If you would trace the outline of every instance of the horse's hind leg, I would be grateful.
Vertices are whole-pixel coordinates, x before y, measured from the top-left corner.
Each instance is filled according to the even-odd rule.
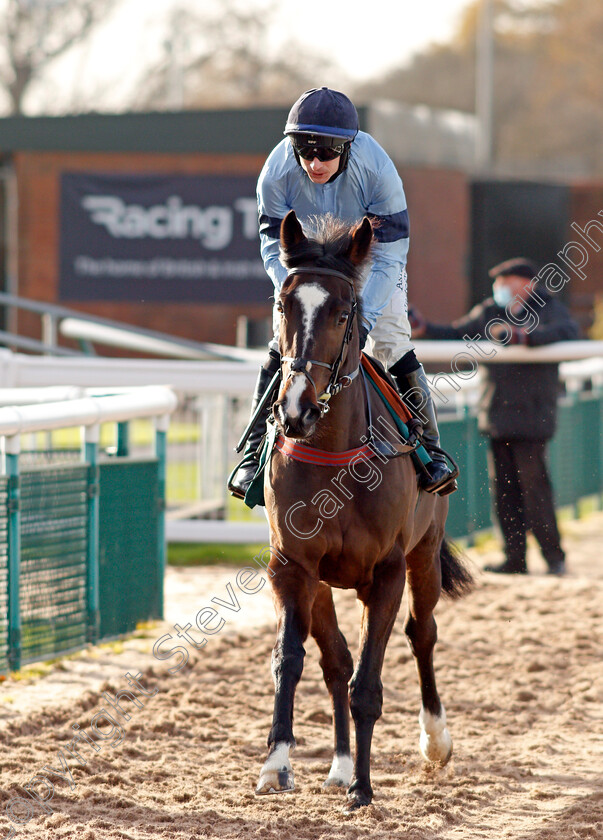
[[[420,751],[427,761],[444,765],[452,755],[452,740],[446,725],[446,713],[437,691],[433,660],[433,651],[437,638],[437,627],[433,613],[441,592],[440,564],[435,552],[440,545],[427,537],[407,556],[407,576],[409,609],[405,630],[417,666],[422,704],[419,720],[421,729],[420,740]]]
[[[349,786],[352,776],[353,766],[350,751],[349,701],[348,684],[353,672],[353,661],[345,639],[338,626],[331,589],[328,585],[320,583],[312,611],[312,623],[311,632],[321,652],[320,663],[326,685],[332,700],[334,729],[334,759],[324,786]]]
[[[311,621],[311,612],[318,582],[313,579],[301,568],[291,561],[284,567],[278,565],[273,568],[275,575],[271,581],[277,617],[277,637],[272,656],[272,671],[275,687],[273,723],[268,738],[269,753],[261,771],[256,794],[271,794],[294,790],[293,773],[288,753],[296,746],[293,734],[293,713],[295,690],[301,676],[305,652],[303,644],[309,633]]]

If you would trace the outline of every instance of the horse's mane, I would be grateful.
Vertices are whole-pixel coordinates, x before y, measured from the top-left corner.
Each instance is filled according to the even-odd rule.
[[[287,250],[281,248],[280,259],[283,265],[290,270],[297,267],[309,264],[313,266],[330,268],[340,271],[350,277],[358,291],[364,282],[366,269],[370,261],[370,251],[362,264],[356,265],[345,256],[349,252],[354,225],[337,218],[330,214],[310,217],[304,227],[304,233],[309,238]]]

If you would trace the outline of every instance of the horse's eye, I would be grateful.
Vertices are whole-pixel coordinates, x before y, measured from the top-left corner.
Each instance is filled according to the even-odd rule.
[[[276,302],[276,310],[280,313],[278,314],[283,314],[283,305],[281,301],[280,300]]]
[[[345,325],[349,318],[349,314],[348,312],[344,312],[339,316],[338,325]]]

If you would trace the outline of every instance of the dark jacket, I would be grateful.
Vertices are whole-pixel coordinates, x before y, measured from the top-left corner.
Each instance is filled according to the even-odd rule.
[[[555,433],[559,386],[558,363],[504,364],[498,363],[489,365],[478,357],[482,371],[482,390],[479,402],[479,430],[495,439],[547,440]],[[524,342],[534,347],[562,341],[574,340],[579,337],[579,330],[565,306],[556,298],[538,288],[539,301],[529,298],[524,308],[509,320],[504,309],[499,307],[491,297],[473,308],[470,313],[449,326],[427,324],[425,338],[453,340],[488,340],[486,328],[495,318],[510,324],[525,323]]]

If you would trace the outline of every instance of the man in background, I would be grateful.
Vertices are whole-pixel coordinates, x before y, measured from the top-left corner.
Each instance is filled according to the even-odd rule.
[[[556,519],[552,488],[546,461],[546,445],[555,432],[559,389],[558,363],[484,364],[479,409],[479,428],[490,440],[489,472],[493,489],[495,509],[504,540],[505,560],[500,565],[486,566],[486,571],[502,574],[526,574],[526,533],[530,529],[538,542],[550,574],[564,575],[566,566]],[[415,310],[411,316],[412,337],[436,340],[460,340],[467,336],[493,339],[505,344],[520,344],[535,347],[579,338],[578,328],[564,305],[543,287],[538,286],[537,267],[530,260],[515,258],[496,266],[488,272],[493,281],[493,295],[450,326],[430,324]]]

